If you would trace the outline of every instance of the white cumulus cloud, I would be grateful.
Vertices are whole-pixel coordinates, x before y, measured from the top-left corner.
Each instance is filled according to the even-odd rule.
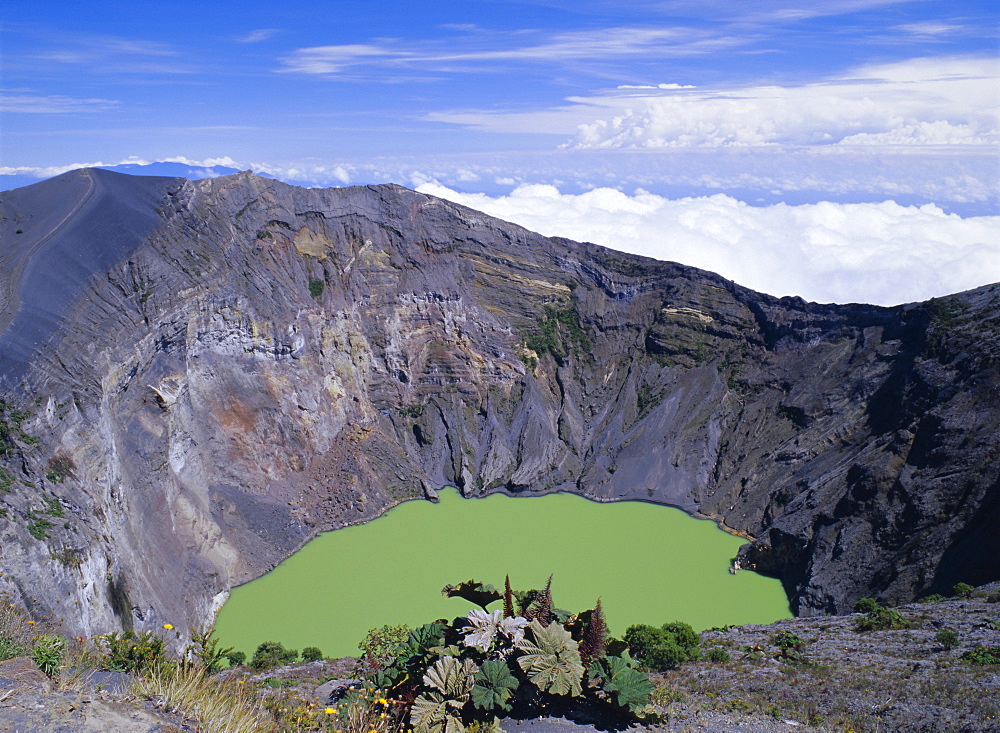
[[[860,67],[838,77],[798,86],[751,86],[742,88],[629,90],[621,89],[603,96],[571,98],[576,115],[583,106],[608,108],[591,121],[580,125],[572,146],[582,148],[642,148],[804,145],[999,145],[1000,137],[1000,58],[952,58],[912,59],[890,64]]]
[[[631,195],[603,187],[578,195],[563,194],[550,185],[522,185],[505,197],[458,193],[437,183],[424,183],[419,191],[457,202],[548,235],[592,242],[625,251],[711,270],[751,288],[779,296],[796,295],[818,302],[863,302],[886,305],[918,301],[1000,281],[1000,216],[962,218],[932,205],[902,206],[893,202],[848,204],[826,202],[795,206],[780,204],[755,208],[726,195],[671,200],[640,190]]]

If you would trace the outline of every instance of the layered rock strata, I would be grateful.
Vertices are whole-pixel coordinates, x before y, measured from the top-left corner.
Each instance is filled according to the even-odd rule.
[[[208,622],[233,586],[263,574],[318,532],[374,518],[399,501],[432,496],[440,485],[454,484],[467,496],[571,491],[599,501],[640,500],[677,506],[753,537],[736,562],[781,578],[798,615],[844,612],[862,595],[900,602],[962,582],[983,583],[1000,576],[1000,440],[1000,286],[991,286],[925,303],[899,306],[823,305],[756,293],[712,273],[537,234],[454,204],[391,185],[322,190],[297,188],[247,173],[196,182],[83,170],[0,195],[0,385],[0,488],[3,585],[39,613],[59,615],[86,632]]]

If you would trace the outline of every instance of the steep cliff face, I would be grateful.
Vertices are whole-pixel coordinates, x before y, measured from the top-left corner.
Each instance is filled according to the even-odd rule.
[[[980,583],[999,577],[996,525],[1000,517],[999,287],[991,286],[929,303],[897,307],[826,306],[760,295],[708,272],[539,235],[460,206],[391,185],[310,191],[245,174],[196,182],[84,170],[1,195],[0,208],[2,287],[0,481],[3,584],[40,612],[79,620],[80,632],[207,621],[231,588],[268,570],[318,532],[373,518],[398,501],[429,496],[444,483],[465,493],[572,491],[597,500],[642,499],[710,516],[756,538],[739,560],[781,578],[799,614],[843,610],[863,594],[899,601],[961,581]]]

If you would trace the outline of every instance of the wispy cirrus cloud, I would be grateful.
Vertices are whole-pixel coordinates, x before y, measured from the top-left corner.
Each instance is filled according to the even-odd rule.
[[[126,73],[131,75],[152,74],[190,74],[196,72],[197,66],[181,54],[174,45],[160,41],[126,37],[82,34],[78,35],[66,35],[47,40],[44,45],[21,56],[10,56],[7,63],[20,67],[43,64],[65,67],[77,66],[91,73]]]
[[[798,3],[796,8],[789,0],[757,0],[751,4],[743,0],[631,0],[627,5],[640,6],[650,12],[676,17],[702,17],[709,16],[726,22],[777,21],[791,21],[845,15],[899,5],[912,4],[921,0],[812,0],[808,3]],[[620,6],[619,0],[604,0],[607,6]],[[578,3],[570,1],[562,3],[568,7],[577,7]]]
[[[234,39],[240,43],[252,44],[268,40],[281,32],[281,29],[270,28],[256,29]]]
[[[945,36],[950,36],[967,30],[966,26],[957,23],[936,21],[922,21],[894,26],[892,29],[906,34],[924,39],[936,39]]]
[[[281,60],[280,72],[313,75],[325,75],[336,74],[350,67],[372,62],[381,62],[400,61],[407,55],[390,47],[371,44],[344,44],[313,47],[299,49]]]
[[[439,42],[386,40],[372,43],[319,46],[298,49],[280,60],[279,72],[320,75],[339,74],[351,67],[371,66],[426,71],[482,71],[484,66],[503,67],[511,63],[551,63],[589,61],[606,62],[655,53],[660,59],[703,55],[753,42],[751,36],[732,36],[689,27],[670,27],[648,28],[618,27],[592,31],[567,32],[544,35],[537,31],[509,34],[474,33]]]
[[[769,22],[778,21],[793,22],[818,18],[845,15],[895,5],[911,4],[914,0],[831,0],[799,4],[801,7],[790,7],[787,2],[773,1],[760,4],[745,4],[742,13],[742,19],[746,21]]]
[[[97,98],[77,98],[60,95],[43,95],[14,91],[0,91],[0,112],[7,113],[42,114],[62,114],[96,112],[103,111],[117,107],[120,103],[116,100]]]

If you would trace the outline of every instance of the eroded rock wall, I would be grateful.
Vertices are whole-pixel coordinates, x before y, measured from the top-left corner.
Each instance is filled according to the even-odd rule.
[[[244,174],[205,181],[161,183],[154,230],[90,276],[67,312],[37,343],[25,379],[5,381],[6,454],[0,464],[12,481],[0,498],[4,584],[41,612],[77,621],[81,632],[207,622],[232,586],[261,575],[320,531],[370,519],[399,501],[430,496],[443,484],[456,484],[465,495],[573,491],[599,501],[638,499],[682,507],[754,536],[739,561],[781,577],[799,614],[843,610],[863,594],[899,601],[961,581],[982,582],[997,577],[998,414],[997,331],[1000,289],[993,286],[928,304],[896,307],[826,306],[757,294],[711,273],[539,235],[465,208],[394,186],[309,191]],[[6,222],[33,223],[30,200],[0,199]],[[115,173],[91,172],[98,190]]]

